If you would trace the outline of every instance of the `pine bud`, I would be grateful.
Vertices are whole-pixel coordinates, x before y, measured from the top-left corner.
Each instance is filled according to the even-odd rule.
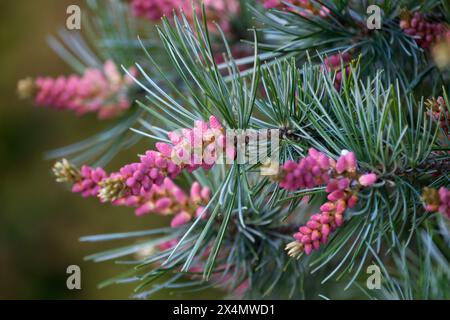
[[[20,99],[26,99],[34,97],[35,94],[37,89],[34,79],[30,77],[29,77],[19,81],[17,85],[17,92]]]
[[[107,178],[100,182],[99,184],[101,188],[99,194],[99,198],[104,202],[111,202],[116,200],[120,198],[124,195],[126,187],[123,180],[122,176],[118,175],[112,175],[112,177]]]
[[[62,160],[55,163],[52,169],[53,172],[56,178],[57,183],[58,182],[72,182],[72,183],[80,180],[81,178],[81,174],[78,168],[71,164],[68,160],[64,159],[62,159]]]

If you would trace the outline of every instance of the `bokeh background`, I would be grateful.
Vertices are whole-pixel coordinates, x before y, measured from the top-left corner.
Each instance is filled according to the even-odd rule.
[[[83,257],[116,244],[95,244],[79,243],[78,238],[85,235],[140,230],[161,226],[168,223],[152,216],[137,219],[130,209],[103,205],[94,199],[83,199],[54,182],[50,172],[52,162],[44,159],[45,151],[73,143],[88,137],[111,124],[98,122],[94,114],[78,118],[69,112],[60,112],[32,107],[31,102],[21,101],[16,96],[16,81],[29,76],[46,75],[53,76],[70,73],[70,68],[46,45],[46,37],[57,32],[65,23],[67,6],[71,4],[83,5],[81,0],[41,0],[37,1],[21,0],[11,1],[1,0],[0,5],[0,187],[0,299],[128,299],[133,288],[129,285],[114,286],[103,289],[96,288],[99,282],[122,271],[121,267],[110,262],[98,264],[83,261]],[[66,268],[73,264],[81,266],[82,276],[82,290],[69,291],[66,286]],[[113,169],[128,161],[133,161],[137,153],[146,149],[144,140],[140,145],[119,155],[106,169]],[[221,296],[219,292],[205,292],[192,295],[182,295],[162,293],[152,298],[213,298]]]

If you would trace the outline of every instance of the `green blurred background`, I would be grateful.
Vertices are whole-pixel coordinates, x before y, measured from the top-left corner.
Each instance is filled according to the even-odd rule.
[[[46,44],[46,37],[65,24],[67,5],[83,3],[76,0],[45,0],[33,1],[25,0],[9,1],[1,0],[0,5],[0,98],[0,167],[2,171],[0,186],[0,299],[125,299],[129,297],[133,287],[129,285],[115,286],[103,289],[96,288],[99,282],[122,271],[121,267],[110,262],[98,264],[83,261],[84,256],[110,247],[116,243],[98,245],[81,243],[77,239],[84,235],[139,230],[162,225],[167,221],[155,221],[155,217],[136,218],[130,209],[113,207],[101,204],[95,199],[84,199],[70,192],[63,186],[55,183],[50,173],[52,162],[44,160],[44,152],[88,137],[110,124],[97,122],[95,115],[78,118],[69,112],[60,112],[32,107],[31,102],[21,101],[16,97],[16,84],[19,79],[29,76],[46,75],[54,76],[71,72],[70,68],[62,62]],[[80,265],[82,274],[82,290],[69,291],[66,287],[66,268],[71,264]],[[120,154],[108,168],[116,168],[125,162],[134,160],[136,154],[146,148],[144,141],[134,149]],[[152,298],[215,298],[214,294],[207,292],[193,296],[160,294]]]

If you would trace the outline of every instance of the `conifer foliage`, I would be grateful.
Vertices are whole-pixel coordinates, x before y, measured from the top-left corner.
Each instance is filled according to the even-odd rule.
[[[450,297],[450,185],[449,122],[450,66],[450,3],[445,0],[415,1],[345,1],[206,0],[202,2],[147,0],[113,1],[87,1],[91,16],[88,22],[93,39],[83,40],[80,35],[62,33],[63,42],[49,41],[59,54],[73,66],[78,75],[22,80],[18,89],[21,97],[33,97],[36,105],[72,110],[79,114],[95,111],[100,119],[116,117],[116,123],[108,130],[77,144],[51,152],[50,157],[60,158],[52,168],[58,182],[68,184],[74,192],[107,204],[123,206],[138,217],[144,215],[172,216],[166,228],[81,237],[82,242],[110,241],[113,249],[86,257],[95,262],[112,260],[127,266],[130,270],[102,283],[106,286],[126,282],[137,283],[133,298],[148,298],[160,290],[182,292],[219,287],[230,297],[291,299],[344,298],[407,299],[445,299]],[[131,163],[107,171],[104,167],[115,154],[144,138],[147,148]],[[367,7],[373,3],[380,9],[381,29],[369,29]],[[381,290],[371,290],[367,283],[369,265],[380,270]],[[270,151],[252,162],[252,140]],[[128,240],[128,246],[114,248],[113,240]],[[88,43],[98,45],[92,50]]]

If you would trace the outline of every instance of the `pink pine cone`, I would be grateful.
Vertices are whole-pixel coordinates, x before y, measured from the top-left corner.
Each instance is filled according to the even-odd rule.
[[[402,19],[400,22],[400,28],[407,34],[414,37],[417,44],[424,49],[427,49],[431,47],[436,43],[444,40],[448,40],[449,34],[449,26],[444,23],[434,22],[428,22],[423,14],[419,12],[415,12],[411,19]]]
[[[280,186],[286,189],[294,191],[300,188],[310,188],[320,185],[326,185],[325,191],[327,192],[327,202],[320,207],[320,213],[313,214],[307,223],[299,228],[298,232],[294,235],[295,241],[287,245],[288,254],[293,257],[297,257],[303,252],[308,255],[314,251],[319,249],[321,245],[327,243],[331,233],[344,224],[344,214],[347,208],[353,208],[357,205],[358,199],[357,193],[361,187],[367,187],[371,186],[376,182],[378,178],[376,174],[370,173],[359,175],[357,172],[357,162],[356,155],[352,152],[344,150],[336,162],[314,149],[309,149],[309,155],[305,158],[301,159],[299,163],[289,161],[283,166],[282,179]],[[304,185],[304,180],[312,183]]]
[[[193,21],[193,15],[191,1],[185,0],[132,0],[131,5],[134,16],[138,17],[142,17],[152,21],[158,21],[164,16],[171,18],[174,11],[183,11],[189,21]],[[208,20],[208,25],[210,25],[212,31],[214,26],[213,21],[218,23],[222,29],[226,32],[230,31],[230,19],[238,14],[240,9],[240,4],[238,0],[204,0],[204,3]],[[201,15],[201,7],[196,4],[196,11],[197,15]],[[194,4],[199,3],[194,1]]]
[[[100,119],[110,118],[116,116],[130,107],[131,103],[126,92],[132,84],[132,80],[127,76],[122,76],[119,72],[116,65],[109,60],[104,63],[103,69],[87,68],[82,76],[74,75],[67,77],[61,76],[55,79],[48,77],[38,77],[35,81],[36,90],[35,103],[38,106],[45,106],[54,108],[60,110],[72,110],[78,115],[82,115],[88,113],[97,113]],[[136,71],[132,69],[129,70],[134,75]]]
[[[157,143],[156,147],[159,151],[150,150],[140,157],[140,162],[128,164],[122,167],[118,172],[111,175],[102,190],[102,197],[108,201],[113,201],[118,204],[125,204],[128,202],[123,198],[144,197],[152,190],[153,186],[160,186],[164,183],[166,178],[175,179],[184,168],[191,172],[201,167],[206,170],[212,168],[221,156],[225,145],[224,138],[225,140],[224,130],[219,121],[213,115],[208,123],[201,121],[197,121],[193,129],[182,129],[182,136],[174,132],[169,132],[168,136],[173,144],[161,143]],[[202,188],[200,195],[203,198],[208,197],[209,191]],[[138,210],[140,214],[144,214],[148,210],[143,207]]]

